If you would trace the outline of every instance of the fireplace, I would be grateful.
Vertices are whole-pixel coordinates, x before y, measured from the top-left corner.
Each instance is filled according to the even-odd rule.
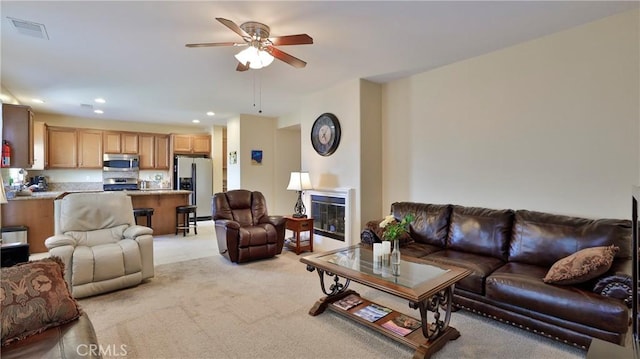
[[[317,189],[305,191],[307,196],[306,200],[309,211],[309,216],[314,219],[314,226],[313,233],[320,238],[325,238],[345,245],[351,245],[353,241],[351,231],[352,217],[351,202],[353,195],[353,189],[347,189],[339,188],[337,189]]]
[[[311,195],[311,212],[314,219],[314,233],[326,237],[335,239],[344,242],[345,240],[345,198],[320,195]]]

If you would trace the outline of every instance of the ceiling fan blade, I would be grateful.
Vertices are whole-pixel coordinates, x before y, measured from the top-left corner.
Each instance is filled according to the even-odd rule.
[[[252,37],[248,34],[232,21],[227,19],[221,18],[216,18],[216,21],[217,20],[230,29],[235,32],[239,35],[244,38],[250,38]]]
[[[228,46],[232,46],[236,47],[241,46],[247,46],[247,43],[226,42],[220,42],[216,43],[201,43],[187,44],[184,46],[192,48],[201,47],[211,47]]]
[[[306,66],[306,62],[293,56],[278,49],[273,46],[267,46],[266,51],[276,58],[297,68],[303,68]]]
[[[284,36],[269,38],[272,44],[276,46],[295,45],[309,44],[313,44],[313,39],[309,35],[305,34],[299,34],[293,35]]]
[[[243,64],[239,62],[236,68],[236,71],[245,71],[249,70],[249,62],[248,62],[245,64]]]

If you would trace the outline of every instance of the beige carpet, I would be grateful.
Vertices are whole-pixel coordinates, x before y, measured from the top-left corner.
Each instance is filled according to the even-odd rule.
[[[314,302],[322,296],[316,272],[310,273],[295,254],[287,251],[275,258],[241,265],[232,264],[218,254],[211,222],[201,222],[198,236],[160,236],[155,239],[156,275],[152,280],[136,287],[78,301],[92,320],[102,346],[113,350],[107,357],[122,357],[125,349],[127,358],[385,358],[411,358],[413,350],[331,312],[312,317],[307,314]],[[585,352],[460,310],[452,315],[451,324],[461,332],[460,338],[447,344],[434,358],[584,358]],[[375,301],[414,316],[418,313],[409,308],[406,302],[357,284],[352,284],[350,288]]]

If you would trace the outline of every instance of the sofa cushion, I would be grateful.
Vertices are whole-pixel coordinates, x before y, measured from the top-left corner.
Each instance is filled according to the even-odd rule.
[[[533,313],[545,313],[538,315],[554,317],[587,326],[617,333],[625,333],[628,329],[628,310],[623,302],[614,298],[609,298],[592,292],[587,288],[579,286],[559,286],[547,284],[541,281],[547,270],[545,267],[528,264],[511,262],[506,264],[489,275],[486,280],[486,297],[497,302],[504,303],[504,307],[516,312],[526,315]]]
[[[582,283],[600,276],[608,271],[612,265],[613,259],[619,248],[612,245],[613,246],[586,248],[559,260],[552,266],[543,279],[544,283],[550,283],[562,285],[569,285]]]
[[[427,244],[419,243],[412,242],[401,247],[401,255],[406,256],[410,256],[416,258],[423,257],[435,252],[443,250],[443,248],[441,247]]]
[[[449,223],[452,206],[448,204],[444,205],[407,202],[394,202],[391,207],[391,211],[395,218],[403,218],[408,214],[413,214],[415,218],[410,227],[410,236],[416,242],[434,245],[445,248]]]
[[[546,213],[522,210],[518,210],[515,214],[515,220],[509,252],[509,262],[515,262],[533,264],[548,268],[552,266],[558,260],[585,248],[614,245],[620,248],[615,258],[629,258],[631,254],[631,222],[627,220],[603,219],[590,219],[557,215]]]
[[[442,264],[460,267],[470,270],[473,273],[456,283],[456,287],[480,294],[484,294],[485,278],[498,268],[505,264],[504,262],[496,258],[465,252],[461,252],[447,249],[446,250],[438,251],[421,258],[429,261],[433,261]],[[406,253],[403,248],[402,253]]]
[[[64,266],[59,258],[53,257],[3,268],[0,289],[2,328],[2,346],[41,332],[49,328],[69,322],[76,319],[82,314],[63,277]]]
[[[513,211],[509,210],[496,210],[484,208],[457,206],[453,206],[448,234],[447,244],[447,248],[454,250],[467,252],[494,257],[507,262],[508,255],[509,243],[513,221]]]

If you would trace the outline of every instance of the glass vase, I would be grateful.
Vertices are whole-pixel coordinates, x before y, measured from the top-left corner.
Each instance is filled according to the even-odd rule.
[[[390,260],[391,264],[392,274],[397,276],[400,275],[400,261],[401,257],[399,241],[398,239],[394,239],[393,242],[393,249],[391,253]]]

